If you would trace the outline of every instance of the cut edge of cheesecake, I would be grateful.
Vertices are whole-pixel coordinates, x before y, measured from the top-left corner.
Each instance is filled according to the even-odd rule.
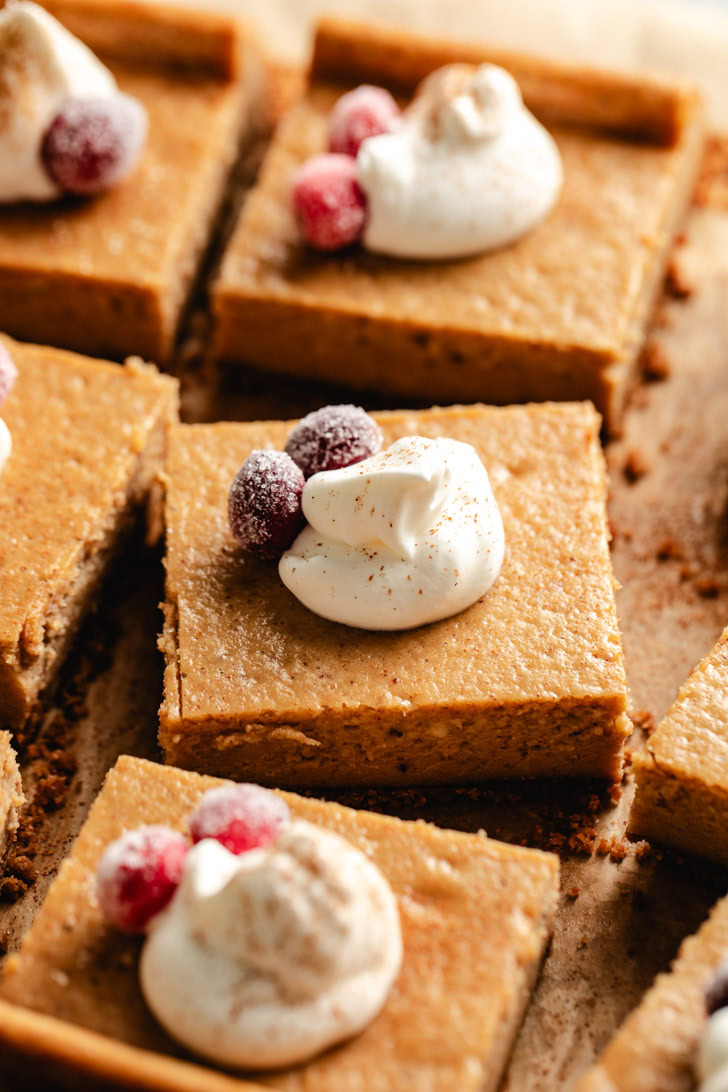
[[[81,548],[70,580],[60,587],[48,586],[36,616],[25,620],[0,648],[0,724],[17,732],[42,704],[46,694],[52,687],[80,626],[98,594],[111,561],[121,550],[141,517],[147,521],[148,541],[161,531],[161,481],[169,427],[178,420],[179,382],[136,358],[129,358],[122,367],[132,374],[144,374],[157,387],[157,403],[155,417],[138,456],[133,474],[128,478],[123,495],[116,495],[113,509],[108,512],[95,539]],[[42,647],[38,655],[28,656],[24,649],[24,633],[30,623],[33,631],[42,630]],[[72,361],[80,356],[64,350],[49,349],[55,356]],[[85,362],[109,366],[117,373],[119,366],[82,357]],[[2,337],[8,344],[13,345],[13,339]]]
[[[714,762],[711,775],[704,771],[684,769],[679,754],[671,754],[669,742],[673,730],[679,731],[685,747],[691,743],[691,731],[697,743],[704,737],[706,746],[711,744],[706,722],[712,719],[710,710],[705,710],[703,699],[710,696],[710,688],[725,693],[724,707],[728,702],[728,626],[714,647],[696,667],[680,690],[675,702],[647,741],[645,748],[634,755],[633,761],[636,783],[636,790],[629,821],[630,833],[679,850],[698,855],[728,865],[728,781]]]
[[[170,290],[163,299],[160,323],[162,334],[159,356],[161,365],[173,362],[177,339],[182,335],[188,310],[193,303],[198,282],[205,274],[206,256],[218,246],[224,227],[229,199],[238,186],[235,169],[248,145],[254,141],[271,121],[267,104],[271,82],[267,68],[260,62],[260,51],[248,41],[243,50],[245,61],[238,74],[236,102],[233,109],[229,110],[221,146],[224,150],[209,167],[208,185],[203,187],[192,230],[188,234],[186,250],[170,275]]]

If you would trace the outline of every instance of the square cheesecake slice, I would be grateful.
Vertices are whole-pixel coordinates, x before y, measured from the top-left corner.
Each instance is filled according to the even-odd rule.
[[[178,382],[135,360],[122,367],[59,350],[19,343],[2,337],[18,368],[18,379],[0,413],[11,434],[13,449],[0,477],[0,727],[16,729],[22,725],[53,678],[97,589],[110,559],[146,503],[162,469],[169,425],[177,418]]]
[[[728,632],[726,628],[715,647],[695,669],[680,691],[674,704],[648,740],[645,749],[634,756],[636,791],[630,817],[630,830],[636,834],[680,850],[699,854],[728,865]]]
[[[489,473],[505,527],[506,555],[499,579],[488,594],[460,615],[404,632],[370,632],[330,622],[309,611],[282,585],[276,563],[257,561],[237,546],[228,527],[227,493],[238,468],[254,448],[283,448],[292,422],[179,426],[172,431],[166,478],[167,577],[163,650],[166,660],[164,702],[161,709],[160,742],[167,762],[207,773],[289,787],[456,782],[484,778],[620,775],[623,741],[629,729],[625,675],[614,598],[605,509],[606,484],[597,413],[589,403],[504,408],[468,407],[374,414],[383,431],[385,448],[402,436],[448,437],[474,446]]]
[[[653,985],[610,1042],[597,1062],[577,1086],[577,1092],[688,1092],[698,1086],[694,1071],[698,1049],[707,1024],[705,990],[717,969],[728,953],[728,896],[719,901],[698,932],[684,941],[669,973],[660,974]]]
[[[558,894],[558,859],[550,854],[513,847],[489,839],[285,795],[294,816],[335,831],[368,855],[385,874],[398,900],[404,939],[403,969],[381,1013],[362,1034],[306,1064],[245,1081],[188,1060],[151,1017],[138,986],[138,941],[106,925],[94,896],[94,872],[105,846],[125,831],[144,824],[161,823],[181,829],[203,793],[221,782],[124,756],[109,774],[79,837],[16,956],[10,958],[0,993],[0,1060],[4,1071],[62,1075],[72,1088],[80,1077],[121,1088],[163,1088],[169,1092],[230,1092],[264,1086],[298,1092],[312,1088],[325,1092],[369,1089],[477,1092],[496,1089],[552,930]]]
[[[216,322],[214,354],[225,368],[241,361],[264,369],[433,401],[506,402],[593,399],[610,428],[618,423],[635,368],[651,303],[660,285],[672,240],[689,202],[703,143],[702,113],[695,90],[678,82],[573,69],[534,58],[468,45],[445,44],[403,32],[326,20],[318,30],[309,91],[280,124],[225,256],[213,293]],[[545,222],[511,246],[457,261],[401,261],[354,247],[333,255],[312,251],[299,239],[290,199],[293,172],[303,160],[326,149],[327,116],[339,95],[360,83],[382,84],[405,101],[429,72],[458,61],[474,64],[493,62],[507,68],[521,85],[527,107],[551,130],[562,155],[565,177],[562,197]]]
[[[10,732],[0,730],[0,864],[19,825],[19,812],[24,800],[21,778],[16,756],[11,744]]]
[[[237,158],[241,133],[256,123],[262,104],[262,72],[253,44],[234,19],[205,10],[197,12],[129,0],[53,0],[44,6],[90,47],[111,70],[122,90],[142,101],[149,116],[149,134],[139,163],[133,174],[105,194],[89,200],[64,199],[46,204],[0,204],[0,328],[19,338],[55,345],[114,360],[136,353],[161,363],[169,360],[181,316],[216,221],[230,172]]]

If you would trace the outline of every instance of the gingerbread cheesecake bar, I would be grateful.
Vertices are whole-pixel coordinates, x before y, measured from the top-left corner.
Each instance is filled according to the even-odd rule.
[[[610,428],[618,424],[635,369],[650,307],[661,282],[671,243],[685,213],[700,160],[703,137],[700,101],[692,86],[662,78],[628,76],[575,68],[471,45],[446,44],[404,32],[325,19],[317,32],[308,93],[281,122],[227,251],[213,293],[216,324],[215,354],[224,369],[243,361],[263,369],[433,401],[594,400]],[[401,259],[356,245],[328,254],[313,249],[300,238],[291,198],[297,168],[310,157],[327,152],[327,128],[334,103],[358,85],[380,85],[406,104],[422,79],[445,65],[479,66],[490,62],[507,70],[520,86],[525,103],[553,136],[563,164],[563,190],[554,208],[536,228],[509,245],[454,260]],[[448,163],[446,148],[437,162]]]
[[[718,970],[728,954],[728,897],[717,903],[709,917],[697,933],[684,941],[670,971],[659,976],[639,1005],[627,1019],[602,1054],[598,1061],[577,1086],[577,1092],[686,1092],[698,1087],[697,1065],[701,1041],[706,1031],[710,1005],[706,1005],[706,994]]]
[[[553,924],[558,892],[558,858],[542,852],[508,846],[479,835],[469,835],[282,794],[293,817],[334,832],[362,851],[378,867],[395,893],[404,941],[401,970],[379,1016],[361,1034],[308,1062],[266,1074],[233,1075],[189,1058],[153,1019],[140,990],[138,974],[140,939],[121,933],[106,922],[94,894],[96,870],[104,849],[121,835],[143,824],[162,824],[184,833],[187,818],[206,792],[222,783],[193,774],[122,756],[109,775],[72,850],[16,955],[10,957],[0,992],[0,1059],[5,1073],[30,1072],[37,1081],[50,1074],[77,1088],[79,1080],[122,1088],[163,1087],[171,1092],[274,1088],[339,1092],[364,1087],[403,1090],[415,1087],[444,1092],[455,1087],[465,1092],[496,1089],[533,985]]]
[[[18,377],[0,411],[12,439],[12,448],[0,474],[0,588],[0,726],[17,730],[32,712],[43,690],[52,682],[82,618],[97,591],[108,562],[149,499],[162,468],[169,426],[177,417],[177,381],[134,359],[122,367],[59,350],[20,343],[1,337],[0,349],[14,361]]]
[[[715,647],[697,667],[681,689],[675,702],[646,743],[645,749],[634,755],[636,793],[630,817],[630,829],[636,834],[683,851],[698,854],[728,864],[728,663],[728,632],[726,628]]]
[[[162,364],[169,360],[180,319],[214,229],[232,167],[237,160],[241,137],[259,123],[263,109],[263,70],[254,41],[235,19],[218,13],[125,0],[99,4],[96,0],[53,0],[44,6],[104,62],[122,92],[139,102],[149,118],[146,142],[135,170],[107,192],[91,197],[62,197],[48,202],[0,202],[0,327],[15,336],[114,360],[136,353]]]
[[[504,408],[470,407],[372,415],[382,430],[385,447],[402,437],[448,438],[470,444],[488,470],[505,529],[505,558],[498,580],[486,595],[454,617],[390,632],[353,628],[312,613],[282,584],[275,563],[245,554],[228,525],[227,494],[238,467],[254,449],[282,449],[292,422],[179,426],[172,430],[166,474],[166,598],[162,648],[167,662],[159,739],[167,762],[180,767],[275,786],[404,784],[512,777],[581,776],[619,777],[623,742],[629,731],[626,682],[615,606],[605,509],[606,484],[597,413],[586,403]]]

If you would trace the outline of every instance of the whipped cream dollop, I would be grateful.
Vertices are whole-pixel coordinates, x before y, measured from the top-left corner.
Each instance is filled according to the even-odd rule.
[[[450,439],[407,436],[377,455],[345,468],[313,475],[305,485],[301,504],[308,523],[279,561],[279,576],[292,593],[311,610],[329,620],[371,630],[395,630],[415,627],[457,614],[484,595],[498,577],[504,554],[504,529],[485,466],[471,445]]]
[[[380,1011],[402,964],[402,936],[396,899],[384,876],[366,856],[338,835],[297,819],[271,845],[234,856],[217,841],[203,840],[188,852],[181,883],[167,908],[152,919],[141,957],[140,983],[149,1007],[166,1030],[187,1048],[219,1064],[242,1068],[271,1068],[296,1064],[363,1030]]]
[[[517,83],[503,68],[485,63],[479,67],[457,64],[441,68],[425,79],[395,131],[365,139],[357,155],[357,179],[368,200],[368,219],[362,242],[370,250],[398,257],[418,259],[446,259],[472,255],[512,243],[540,223],[552,209],[560,193],[563,177],[561,158],[553,138],[525,107]]]
[[[10,431],[1,417],[0,419],[0,474],[2,474],[3,469],[12,451],[12,441]]]
[[[701,1082],[698,1087],[698,1092],[728,1092],[728,1006],[719,1009],[709,1017],[698,1054],[697,1074]]]
[[[115,97],[119,93],[114,77],[89,49],[40,6],[27,0],[9,5],[0,11],[0,203],[25,200],[46,201],[57,199],[61,191],[43,164],[41,154],[43,136],[62,105],[69,99],[82,98],[101,100]]]

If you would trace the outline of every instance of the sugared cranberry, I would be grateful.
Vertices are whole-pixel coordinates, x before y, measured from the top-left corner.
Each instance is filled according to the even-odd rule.
[[[254,784],[238,784],[214,789],[205,794],[190,821],[190,831],[195,844],[205,838],[213,838],[234,854],[240,854],[254,848],[266,845],[275,840],[290,821],[290,814],[286,803],[270,791]]]
[[[180,881],[189,846],[185,838],[167,827],[154,825],[143,827],[125,834],[110,845],[102,856],[97,873],[97,896],[105,917],[119,929],[131,933],[144,931],[150,919],[167,905]]]
[[[305,522],[301,510],[301,499],[305,481],[301,471],[286,453],[272,450],[258,450],[251,453],[239,470],[231,486],[228,499],[229,522],[233,535],[244,548],[262,559],[272,559],[280,556],[288,547]]]
[[[370,137],[390,132],[396,127],[400,117],[400,110],[391,94],[383,88],[370,85],[361,85],[338,99],[330,115],[329,122],[329,151],[355,157],[363,140]]]
[[[85,196],[101,193],[114,185],[135,166],[147,134],[147,114],[141,103],[131,96],[120,94],[108,99],[70,99],[64,104],[47,129],[43,139],[42,156],[46,169],[60,188],[72,194]]]
[[[306,241],[319,250],[332,251],[348,246],[358,241],[364,230],[367,214],[366,198],[356,179],[356,161],[347,156],[334,154],[316,155],[305,162],[295,174],[292,193],[293,208],[301,235]]]
[[[307,478],[318,472],[338,469],[359,462],[381,450],[382,444],[382,433],[376,421],[360,407],[348,404],[323,407],[305,416],[289,434],[285,450]]]
[[[728,958],[724,958],[717,968],[705,991],[705,1002],[708,1015],[728,1006]]]
[[[8,396],[14,384],[17,377],[17,369],[13,359],[8,349],[0,342],[0,407]]]

